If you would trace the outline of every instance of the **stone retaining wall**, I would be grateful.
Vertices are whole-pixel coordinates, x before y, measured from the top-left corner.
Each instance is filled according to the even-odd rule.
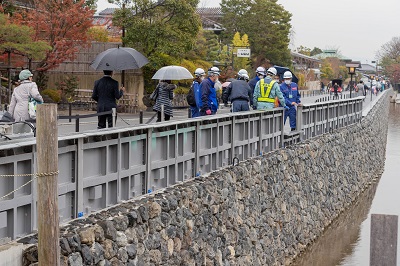
[[[236,166],[223,169],[133,201],[124,203],[86,218],[73,221],[62,228],[60,241],[62,265],[269,265],[284,265],[290,263],[307,245],[311,244],[340,213],[353,202],[375,177],[379,177],[384,166],[387,130],[389,98],[385,95],[362,122],[287,148],[275,151],[253,159],[241,162]],[[25,250],[24,265],[31,265],[37,258],[36,245]]]

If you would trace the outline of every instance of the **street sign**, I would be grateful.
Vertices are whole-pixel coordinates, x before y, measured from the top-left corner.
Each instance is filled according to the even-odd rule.
[[[237,49],[237,57],[250,57],[251,52],[250,49]]]

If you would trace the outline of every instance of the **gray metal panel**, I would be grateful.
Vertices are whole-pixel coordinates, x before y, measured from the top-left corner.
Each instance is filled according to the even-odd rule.
[[[278,148],[283,145],[283,108],[279,108],[267,111],[256,111],[210,116],[182,121],[158,123],[154,125],[144,125],[127,128],[117,128],[104,132],[91,132],[59,138],[59,213],[61,222],[113,205],[123,200],[127,200],[155,190],[181,182],[199,174],[204,174],[231,164],[234,157],[244,160]],[[299,138],[305,139],[328,132],[332,128],[348,125],[360,121],[362,114],[362,99],[355,98],[303,106],[299,110],[299,128],[303,130],[301,136],[288,138],[287,143],[294,143]],[[36,183],[35,181],[0,202],[0,238],[15,238],[29,233],[36,228]],[[0,174],[30,174],[36,172],[35,140],[30,140],[6,144],[1,146]],[[0,178],[0,197],[15,189],[30,180],[30,176]]]

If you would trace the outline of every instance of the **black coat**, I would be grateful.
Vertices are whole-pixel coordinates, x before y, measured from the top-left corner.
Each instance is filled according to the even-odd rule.
[[[100,112],[109,111],[113,108],[117,108],[116,100],[121,98],[123,95],[123,91],[119,90],[119,86],[117,81],[113,79],[109,76],[105,76],[100,79],[95,81],[92,97],[97,103],[97,111]]]

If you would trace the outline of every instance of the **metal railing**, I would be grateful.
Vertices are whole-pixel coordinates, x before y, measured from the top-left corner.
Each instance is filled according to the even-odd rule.
[[[59,138],[59,213],[61,222],[66,222],[74,218],[105,208],[123,201],[173,185],[198,175],[205,174],[242,160],[257,156],[284,146],[286,141],[293,142],[327,132],[332,129],[358,122],[361,118],[362,97],[323,103],[306,105],[298,109],[298,138],[285,138],[282,108],[265,111],[253,111],[210,116],[177,121],[130,127],[104,129],[100,131],[73,134]],[[37,213],[36,204],[36,180],[27,185],[36,171],[36,143],[34,138],[24,140],[10,141],[0,147],[0,198],[13,191],[12,194],[0,200],[0,238],[14,239],[30,233],[37,227],[36,222]]]

